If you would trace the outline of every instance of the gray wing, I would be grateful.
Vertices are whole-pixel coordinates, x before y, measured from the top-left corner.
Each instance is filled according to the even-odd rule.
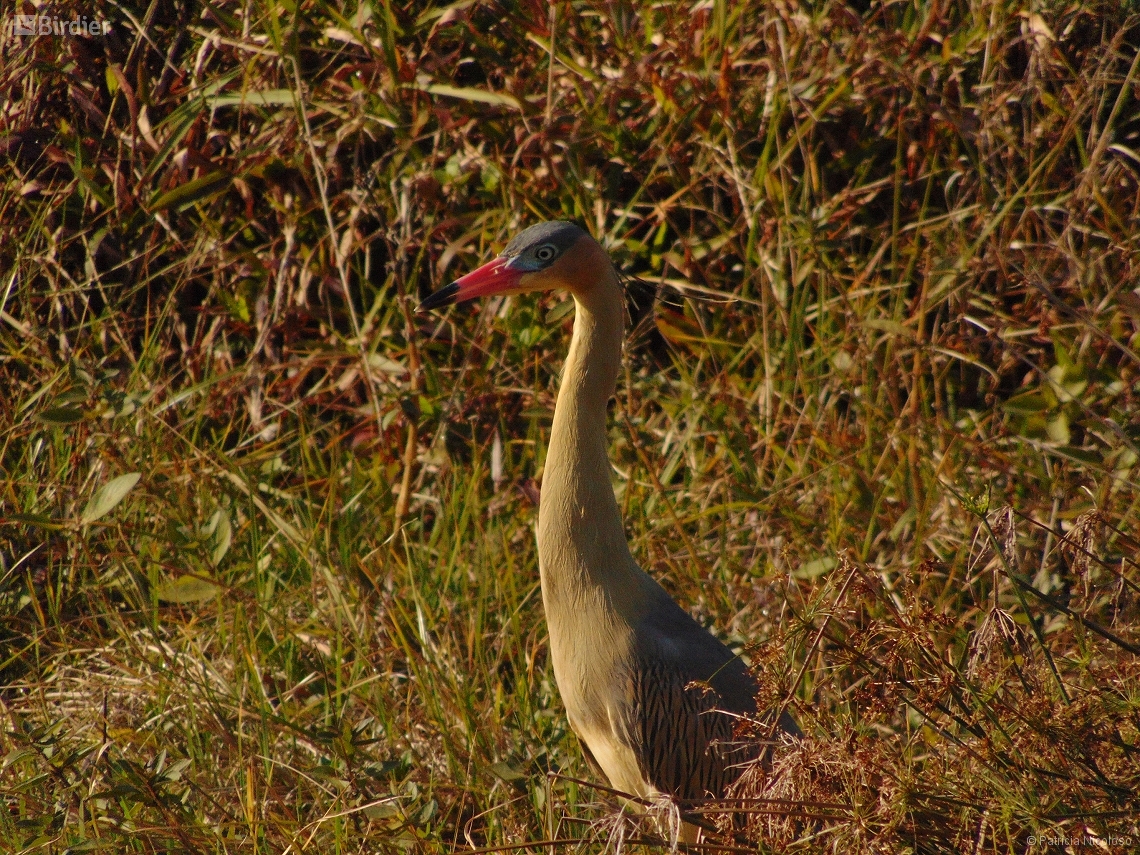
[[[722,797],[727,787],[741,774],[742,765],[763,755],[767,747],[758,740],[736,735],[740,715],[755,715],[757,686],[741,660],[666,596],[637,627],[637,661],[633,692],[635,703],[630,730],[637,744],[635,748],[644,777],[658,790],[677,799],[697,801]],[[780,725],[791,733],[799,732],[789,716]]]

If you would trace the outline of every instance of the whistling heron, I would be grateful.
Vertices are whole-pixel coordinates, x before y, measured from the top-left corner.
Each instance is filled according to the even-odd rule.
[[[665,795],[683,804],[720,797],[741,772],[741,764],[766,754],[759,742],[735,737],[740,716],[755,717],[757,686],[742,660],[676,604],[666,591],[639,567],[630,552],[612,485],[606,438],[607,403],[614,393],[621,360],[625,310],[624,288],[604,248],[572,222],[549,222],[529,227],[510,242],[501,255],[425,299],[421,311],[483,296],[555,289],[570,291],[576,306],[573,334],[557,400],[541,486],[537,539],[542,592],[555,676],[572,727],[615,789],[643,798]],[[796,723],[786,713],[779,722],[781,730],[798,735]]]

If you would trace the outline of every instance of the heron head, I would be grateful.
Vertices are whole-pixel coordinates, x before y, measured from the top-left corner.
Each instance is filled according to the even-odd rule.
[[[417,310],[424,311],[480,297],[501,294],[514,294],[545,290],[563,289],[579,293],[599,277],[598,264],[609,264],[608,256],[592,237],[577,225],[564,221],[552,221],[531,226],[511,240],[500,255],[457,280],[433,293],[420,304]]]

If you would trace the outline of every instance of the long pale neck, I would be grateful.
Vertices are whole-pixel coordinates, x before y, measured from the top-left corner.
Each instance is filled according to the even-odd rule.
[[[623,614],[641,600],[635,595],[648,580],[631,557],[612,486],[607,447],[607,405],[614,392],[620,366],[624,323],[624,296],[612,267],[607,267],[607,275],[584,293],[575,295],[576,311],[573,335],[558,396],[543,477],[539,515],[538,544],[544,598],[549,619],[554,617],[553,604],[563,610],[603,604]]]

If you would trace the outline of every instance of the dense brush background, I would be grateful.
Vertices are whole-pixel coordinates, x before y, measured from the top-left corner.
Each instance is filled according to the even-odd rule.
[[[610,424],[615,483],[634,554],[683,604],[761,667],[766,703],[790,705],[808,738],[778,750],[773,775],[746,778],[732,847],[793,852],[1040,852],[1136,850],[1140,835],[1140,19],[1131,2],[904,0],[897,2],[412,2],[408,0],[100,0],[39,10],[112,22],[107,37],[16,37],[5,30],[0,75],[0,839],[6,852],[433,853],[561,840],[560,850],[650,846],[659,826],[619,819],[567,727],[548,658],[532,535],[545,443],[572,317],[562,294],[502,299],[419,317],[417,300],[497,252],[517,229],[546,218],[574,219],[595,232],[630,278],[631,331]]]

